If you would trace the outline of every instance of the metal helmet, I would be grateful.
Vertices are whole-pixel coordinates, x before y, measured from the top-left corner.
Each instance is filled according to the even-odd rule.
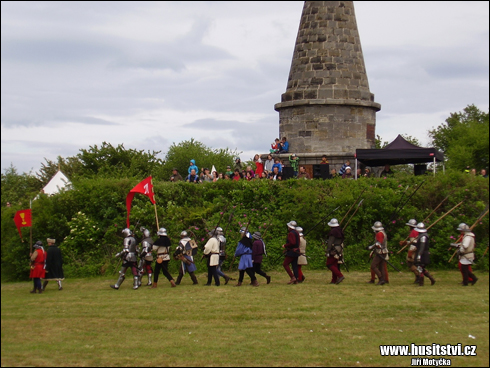
[[[301,237],[303,234],[303,228],[298,226],[298,227],[295,228],[295,229],[299,234]]]
[[[149,238],[150,236],[150,231],[147,229],[143,227],[141,227],[140,230],[140,232],[141,230],[145,238]]]
[[[221,227],[217,227],[216,230],[217,233],[221,235],[222,233],[223,235],[223,229]]]
[[[470,230],[468,225],[464,223],[460,223],[457,229],[458,231],[465,232],[469,232]]]
[[[291,222],[287,223],[288,228],[293,229],[294,229],[298,226],[296,222],[294,221],[289,221]]]
[[[420,233],[424,233],[428,231],[427,230],[424,223],[420,222],[421,223],[418,223],[415,229],[416,231]]]
[[[261,233],[258,231],[256,231],[252,236],[253,238],[257,240],[261,239]]]
[[[39,240],[32,246],[36,249],[41,248],[42,246],[42,241]]]
[[[384,228],[381,222],[380,221],[376,221],[372,227],[373,230],[375,231],[379,231],[384,230]]]
[[[122,230],[122,234],[126,237],[127,237],[132,235],[132,231],[128,228],[126,228]]]
[[[208,232],[208,235],[212,237],[218,235],[218,231],[214,229],[212,229],[212,230]]]
[[[159,229],[157,233],[158,235],[163,236],[167,236],[167,231],[166,229],[162,227],[162,228]]]
[[[329,227],[336,227],[340,226],[340,225],[337,219],[336,218],[332,218],[328,224]]]
[[[188,236],[187,230],[186,232],[185,230],[181,232],[180,237],[183,238]]]
[[[406,225],[414,228],[417,227],[417,221],[414,219],[410,219],[406,224]]]

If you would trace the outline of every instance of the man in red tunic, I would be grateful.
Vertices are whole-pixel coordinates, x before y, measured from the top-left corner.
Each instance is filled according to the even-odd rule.
[[[31,264],[30,276],[33,280],[34,286],[33,290],[29,293],[36,293],[36,289],[38,293],[42,293],[41,279],[45,277],[45,264],[46,254],[42,246],[42,241],[37,241],[34,245],[34,252],[30,254]]]
[[[299,234],[296,230],[297,224],[295,221],[290,221],[287,225],[288,229],[287,242],[283,246],[285,249],[285,258],[283,264],[283,266],[290,278],[289,284],[298,284],[298,265],[297,263],[299,255],[300,239]],[[293,271],[291,271],[290,264],[292,264]]]

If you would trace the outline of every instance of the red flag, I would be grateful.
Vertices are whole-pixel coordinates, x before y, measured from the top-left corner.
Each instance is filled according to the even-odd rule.
[[[127,226],[129,229],[130,219],[129,221],[130,215],[131,204],[135,194],[140,193],[145,195],[149,197],[152,204],[155,204],[152,181],[152,177],[150,176],[142,181],[131,190],[128,194],[126,199],[127,213]]]
[[[32,222],[31,209],[24,209],[26,210],[21,210],[17,211],[14,217],[14,221],[17,227],[20,236],[22,239],[21,228],[22,227],[30,227],[32,226]]]

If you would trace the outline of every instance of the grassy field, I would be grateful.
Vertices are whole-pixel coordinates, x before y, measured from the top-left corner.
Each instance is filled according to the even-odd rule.
[[[411,356],[380,356],[380,345],[416,345],[448,344],[477,345],[476,357],[433,357],[451,359],[452,366],[489,366],[489,274],[477,273],[479,280],[475,286],[460,287],[461,275],[456,271],[432,272],[438,282],[433,286],[427,285],[422,288],[414,286],[412,274],[390,272],[390,285],[378,286],[367,284],[369,272],[345,272],[346,280],[340,285],[329,285],[329,271],[305,271],[306,281],[298,285],[287,285],[288,278],[285,272],[272,272],[272,282],[268,286],[259,275],[260,288],[251,288],[247,275],[243,287],[235,288],[232,280],[229,285],[205,287],[205,274],[199,275],[200,285],[193,285],[186,275],[181,285],[173,289],[162,275],[157,289],[132,290],[131,280],[127,279],[118,291],[108,287],[117,277],[66,280],[61,292],[52,281],[44,294],[30,294],[32,282],[6,283],[1,285],[1,366],[360,366],[411,366]]]

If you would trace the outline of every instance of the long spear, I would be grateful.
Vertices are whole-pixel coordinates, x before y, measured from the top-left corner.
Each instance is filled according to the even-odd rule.
[[[350,223],[352,219],[359,209],[361,205],[364,200],[363,198],[358,204],[358,205],[355,211],[349,219],[347,223],[343,229],[344,232],[345,230]]]
[[[462,200],[461,202],[456,205],[443,215],[428,227],[426,229],[428,230],[441,220],[448,215],[455,209],[460,206],[463,202]],[[406,247],[410,245],[416,241],[416,239],[415,239],[412,241],[407,243],[404,247],[400,249],[397,253],[398,254],[403,251]],[[406,241],[408,238],[408,237],[404,240]]]
[[[449,193],[448,196],[446,196],[434,210],[421,222],[425,223],[433,213],[439,209],[439,208],[451,195],[455,190],[455,189]]]
[[[357,198],[353,203],[347,212],[339,223],[340,226],[344,220],[350,212],[354,206],[360,198],[366,189],[367,188],[364,188],[360,195]]]
[[[484,214],[481,215],[469,229],[471,231],[473,230],[482,219],[485,216],[489,213],[489,210],[487,205],[487,209]],[[449,260],[448,262],[449,264],[457,253],[459,249],[460,248],[457,248]]]
[[[309,233],[317,226],[321,223],[340,207],[339,205],[338,207],[337,207],[324,217],[316,224],[305,233],[304,234],[304,238]]]

